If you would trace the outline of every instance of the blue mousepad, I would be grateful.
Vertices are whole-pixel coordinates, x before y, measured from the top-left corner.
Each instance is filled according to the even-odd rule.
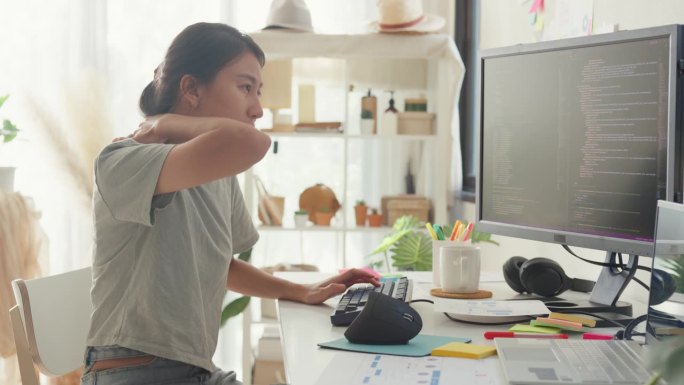
[[[408,344],[398,345],[382,345],[360,344],[350,343],[346,338],[342,338],[335,340],[317,344],[321,347],[324,348],[367,353],[417,357],[429,356],[434,348],[453,342],[471,343],[471,339],[465,338],[442,336],[426,335],[420,334],[410,340]]]

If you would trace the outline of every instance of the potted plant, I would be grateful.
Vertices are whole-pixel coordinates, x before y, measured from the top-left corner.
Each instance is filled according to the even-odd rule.
[[[368,214],[368,207],[365,202],[366,201],[361,200],[357,200],[355,206],[354,205],[355,213],[355,217],[356,225],[359,226],[365,226]]]
[[[320,211],[315,212],[315,223],[320,226],[330,226],[331,220],[334,214],[328,207],[324,207],[320,209],[318,210]]]
[[[1,140],[0,143],[8,143],[15,139],[19,130],[9,119],[4,119],[0,128],[0,136]],[[0,190],[13,191],[15,167],[0,167]],[[9,94],[4,96],[0,97],[0,109],[9,97]]]
[[[372,227],[379,227],[382,225],[383,215],[379,213],[377,209],[371,209],[371,212],[368,217],[369,226]]]
[[[305,210],[298,210],[294,212],[294,217],[295,227],[298,228],[302,228],[306,227],[309,215],[307,211]]]
[[[378,247],[366,257],[372,267],[381,268],[384,264],[389,271],[393,266],[399,270],[420,271],[432,271],[432,238],[426,234],[424,224],[415,217],[406,215],[398,218],[393,225],[391,233],[386,236]],[[472,243],[483,242],[499,244],[491,238],[491,234],[473,230],[471,234]],[[451,233],[452,226],[443,226],[444,232]],[[372,259],[377,255],[383,255],[382,259]]]

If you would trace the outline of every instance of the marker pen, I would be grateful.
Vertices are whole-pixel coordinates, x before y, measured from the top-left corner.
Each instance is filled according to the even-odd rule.
[[[490,331],[484,332],[484,336],[486,339],[503,338],[530,338],[553,339],[568,339],[568,334],[552,334],[530,333],[524,333],[501,331]]]
[[[614,335],[606,334],[593,333],[589,332],[590,333],[584,333],[582,337],[585,340],[612,340],[614,339]]]

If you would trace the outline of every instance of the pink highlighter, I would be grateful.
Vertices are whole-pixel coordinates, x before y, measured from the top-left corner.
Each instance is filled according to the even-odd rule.
[[[615,335],[594,333],[588,332],[589,333],[584,333],[582,337],[585,340],[613,340]]]

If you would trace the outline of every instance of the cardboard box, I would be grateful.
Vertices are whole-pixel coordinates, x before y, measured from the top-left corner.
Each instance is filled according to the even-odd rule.
[[[434,113],[420,112],[412,111],[414,112],[402,112],[398,113],[397,133],[400,135],[433,135],[433,126],[435,115]]]
[[[406,215],[411,215],[416,217],[421,221],[425,222],[429,221],[430,202],[426,197],[414,195],[403,195],[383,196],[381,199],[381,210],[383,215],[384,225],[389,226],[393,226],[395,221],[400,217]]]

